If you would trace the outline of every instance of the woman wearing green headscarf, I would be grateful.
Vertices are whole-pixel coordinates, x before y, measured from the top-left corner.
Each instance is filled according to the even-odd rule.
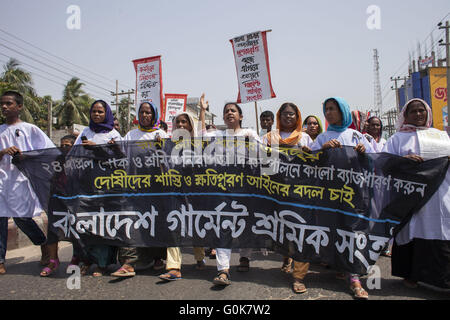
[[[308,115],[310,116],[307,116],[303,123],[303,127],[307,130],[304,131],[310,136],[313,141],[315,140],[317,136],[323,132],[323,127],[321,121],[317,116],[313,115]]]

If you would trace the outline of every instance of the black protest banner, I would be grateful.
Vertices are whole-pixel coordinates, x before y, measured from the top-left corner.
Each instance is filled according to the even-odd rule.
[[[48,204],[49,228],[63,239],[88,244],[102,244],[143,247],[192,246],[235,248],[268,248],[293,257],[299,261],[322,261],[337,269],[364,274],[368,267],[376,262],[380,252],[395,230],[425,203],[438,188],[448,167],[448,158],[441,158],[419,163],[389,154],[358,154],[351,146],[308,154],[296,149],[282,148],[272,149],[255,142],[236,137],[225,138],[197,139],[174,142],[170,140],[120,142],[112,145],[74,146],[67,156],[55,149],[47,149],[23,154],[17,165],[29,177],[43,204]]]

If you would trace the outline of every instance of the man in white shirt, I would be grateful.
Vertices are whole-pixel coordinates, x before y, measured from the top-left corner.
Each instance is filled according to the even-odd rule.
[[[48,264],[48,249],[46,243],[47,239],[42,231],[31,217],[38,215],[43,211],[38,199],[32,188],[28,179],[11,162],[14,155],[19,154],[23,151],[50,148],[55,147],[51,141],[38,127],[20,120],[19,115],[23,107],[23,99],[22,95],[14,91],[6,91],[0,99],[0,104],[2,113],[6,120],[6,123],[0,126],[0,274],[6,273],[5,265],[5,259],[7,247],[8,223],[8,218],[13,217],[16,224],[30,239],[36,245],[41,245],[42,253],[41,264]]]

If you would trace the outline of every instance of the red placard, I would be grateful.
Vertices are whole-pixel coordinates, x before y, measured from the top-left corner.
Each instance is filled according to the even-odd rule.
[[[234,55],[239,88],[237,102],[242,103],[268,99],[276,97],[272,86],[270,72],[266,31],[251,33],[231,39],[230,41],[232,45]]]
[[[162,107],[163,103],[162,84],[161,56],[153,56],[155,57],[150,57],[133,60],[134,67],[136,72],[136,96],[135,98],[137,109],[142,102],[147,101],[151,102],[157,109],[160,117],[162,116]],[[137,111],[137,119],[138,117],[138,109]]]
[[[187,94],[169,94],[165,93],[165,101],[163,114],[162,119],[167,123],[168,127],[168,133],[170,134],[172,131],[172,121],[175,116],[180,113],[186,111]]]

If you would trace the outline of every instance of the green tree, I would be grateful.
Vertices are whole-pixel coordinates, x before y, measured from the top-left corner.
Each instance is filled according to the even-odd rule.
[[[14,90],[22,94],[24,101],[24,107],[21,115],[21,119],[27,122],[34,123],[41,117],[39,99],[34,88],[31,74],[20,67],[20,62],[12,57],[3,67],[4,71],[0,76],[0,86],[1,94],[8,90]]]
[[[120,132],[123,137],[129,130],[128,129],[133,127],[133,121],[135,113],[135,108],[131,103],[130,106],[130,119],[128,119],[128,105],[129,99],[127,98],[122,98],[119,103],[119,110],[114,113],[114,114],[119,121],[120,127]],[[129,125],[127,124],[129,121]]]
[[[70,79],[64,88],[62,101],[54,107],[54,114],[58,120],[58,127],[71,126],[75,123],[85,125],[89,125],[89,109],[91,104],[94,100],[82,90],[83,83],[77,78],[75,77]]]

